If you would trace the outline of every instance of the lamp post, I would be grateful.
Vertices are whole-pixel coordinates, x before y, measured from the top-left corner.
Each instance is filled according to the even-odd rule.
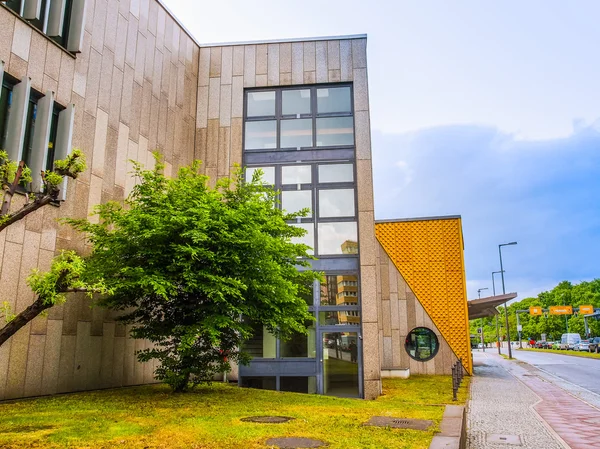
[[[482,317],[480,322],[481,328],[481,339],[482,349],[484,353],[485,351],[485,343],[483,325],[484,327],[484,318]],[[481,297],[481,291],[486,290],[488,290],[488,288],[481,288],[477,290],[478,294],[478,299],[482,298]]]
[[[503,246],[507,246],[516,245],[518,242],[509,242],[511,243],[499,244],[500,270],[501,274],[503,294],[506,294],[505,291],[504,273],[502,259],[502,254],[501,250]],[[506,331],[508,347],[508,351],[509,359],[512,359],[512,354],[510,338],[509,324],[508,317],[507,302],[505,302],[505,317]]]
[[[498,315],[496,315],[495,318],[496,333],[497,339],[497,344],[498,352],[501,356],[501,346],[499,332],[499,328]],[[493,295],[496,296],[495,285],[495,280],[494,275],[500,273],[500,271],[494,271],[496,272],[492,272]]]

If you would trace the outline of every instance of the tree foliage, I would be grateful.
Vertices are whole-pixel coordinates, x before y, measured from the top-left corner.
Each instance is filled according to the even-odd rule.
[[[600,278],[575,284],[565,280],[549,291],[542,292],[536,297],[526,298],[520,301],[510,304],[508,308],[510,335],[511,341],[518,340],[516,317],[516,310],[527,310],[532,306],[540,306],[545,309],[551,306],[560,306],[569,305],[574,308],[584,305],[590,305],[600,309]],[[523,327],[522,338],[539,340],[544,333],[548,340],[559,340],[562,334],[567,332],[567,325],[570,332],[578,333],[583,337],[585,333],[584,321],[583,316],[579,315],[566,316],[556,315],[531,316],[527,313],[520,313],[520,323]],[[484,318],[484,332],[486,342],[496,342],[495,318]],[[593,319],[588,319],[588,327],[593,336],[600,336],[600,321]],[[504,328],[504,306],[498,308],[500,312],[499,320],[501,328],[500,336],[506,335]],[[471,325],[471,333],[476,334],[482,320],[472,320]]]
[[[240,347],[252,335],[253,323],[285,338],[295,332],[306,332],[304,322],[313,319],[302,296],[310,293],[313,282],[320,275],[307,269],[308,246],[291,242],[292,238],[302,236],[305,231],[287,223],[297,217],[281,211],[276,205],[276,192],[261,183],[256,173],[252,182],[245,183],[239,170],[233,179],[219,179],[215,188],[209,187],[208,177],[200,174],[200,161],[180,169],[177,177],[170,179],[163,175],[161,162],[157,161],[156,169],[149,171],[135,165],[135,172],[141,181],[134,189],[125,207],[113,202],[96,207],[100,222],[95,224],[85,220],[69,220],[74,227],[87,233],[94,250],[88,259],[86,276],[90,280],[102,279],[113,294],[103,300],[104,305],[122,312],[120,320],[133,325],[131,336],[152,341],[155,347],[137,353],[140,361],[156,359],[161,363],[155,375],[178,392],[211,379],[215,373],[229,370],[228,360],[246,363],[249,358]]]

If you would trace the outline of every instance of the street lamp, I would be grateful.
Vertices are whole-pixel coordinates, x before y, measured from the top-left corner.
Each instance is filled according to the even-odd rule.
[[[497,342],[498,353],[501,355],[501,348],[499,332],[499,328],[498,315],[496,315],[495,318]],[[495,280],[494,275],[499,273],[502,271],[496,271],[492,273],[493,297],[494,296],[496,296],[495,285]]]
[[[480,322],[481,326],[481,339],[482,349],[484,353],[485,351],[485,343],[483,325],[484,327],[484,318],[482,317]],[[490,289],[488,288],[481,288],[477,290],[478,294],[478,299],[482,298],[481,297],[481,291]]]
[[[499,248],[500,268],[502,283],[503,295],[506,295],[505,290],[504,273],[502,259],[502,254],[501,250],[503,246],[507,246],[516,245],[518,242],[509,242],[511,243],[499,244]],[[508,347],[508,351],[509,359],[512,359],[512,354],[510,338],[509,325],[508,317],[507,302],[505,302],[505,319],[507,339]]]

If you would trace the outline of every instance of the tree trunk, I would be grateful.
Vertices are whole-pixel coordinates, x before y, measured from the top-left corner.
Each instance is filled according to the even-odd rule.
[[[53,306],[53,304],[45,304],[39,297],[36,301],[20,313],[0,330],[0,347],[12,336],[19,330],[45,310]]]

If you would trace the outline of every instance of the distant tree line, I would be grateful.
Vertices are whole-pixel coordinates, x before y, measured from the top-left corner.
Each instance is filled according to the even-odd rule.
[[[600,278],[575,284],[565,280],[549,291],[542,292],[536,297],[530,297],[510,304],[508,310],[510,337],[513,341],[518,339],[516,316],[516,310],[528,310],[533,306],[539,306],[546,309],[552,306],[562,306],[569,305],[574,308],[584,305],[590,305],[600,309]],[[523,327],[522,336],[523,341],[531,339],[540,340],[543,333],[548,340],[559,340],[562,334],[566,332],[568,324],[569,332],[579,333],[583,338],[585,334],[584,321],[583,315],[553,315],[545,314],[541,316],[532,316],[527,313],[520,313],[520,323]],[[491,343],[496,341],[495,317],[483,318],[484,325],[483,329],[486,343]],[[588,319],[588,326],[592,336],[600,336],[600,321],[593,319]],[[497,308],[501,312],[498,317],[501,337],[506,337],[504,305]],[[481,320],[477,319],[470,322],[470,334],[479,336],[477,329],[481,326]]]

